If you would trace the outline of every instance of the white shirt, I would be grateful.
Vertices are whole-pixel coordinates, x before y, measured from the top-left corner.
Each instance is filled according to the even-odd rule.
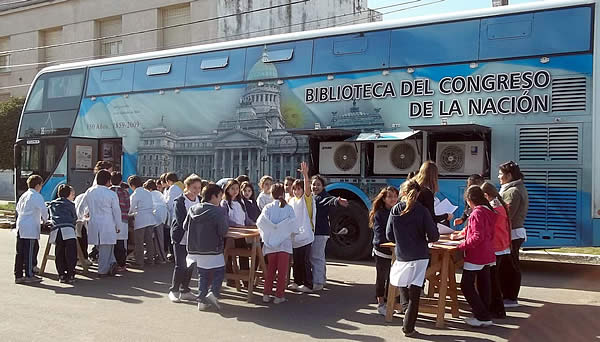
[[[166,192],[165,196],[165,201],[167,205],[167,208],[171,217],[174,217],[175,209],[174,210],[175,206],[174,200],[183,193],[183,190],[176,184],[172,184]]]
[[[166,222],[168,215],[168,211],[167,207],[166,202],[163,196],[159,191],[155,190],[151,192],[153,200],[153,202],[155,210],[155,216],[157,223],[157,224],[161,224],[166,223]]]
[[[263,255],[279,252],[284,252],[292,254],[293,250],[292,243],[292,236],[299,233],[299,227],[296,222],[296,218],[294,210],[290,205],[286,205],[281,209],[279,201],[274,201],[266,206],[263,212],[257,221],[258,228],[264,243],[263,250]]]
[[[241,205],[238,201],[234,200],[231,201],[231,207],[229,207],[228,201],[224,200],[222,202],[222,206],[227,206],[228,211],[228,215],[229,221],[233,222],[236,225],[240,226],[244,226],[245,224],[245,220],[246,214]]]
[[[226,266],[225,265],[224,256],[223,254],[213,255],[206,255],[188,254],[186,258],[186,262],[188,267],[195,263],[198,268],[207,269],[212,269]]]
[[[300,232],[298,235],[294,235],[292,240],[293,248],[299,248],[311,243],[314,241],[314,236],[313,227],[316,222],[316,211],[313,209],[313,217],[309,217],[308,210],[306,204],[306,199],[313,202],[312,207],[315,208],[314,197],[310,196],[305,198],[304,194],[301,198],[291,197],[287,202],[294,210],[297,226],[298,224]]]
[[[260,210],[262,211],[265,206],[270,203],[274,200],[271,194],[266,194],[262,192],[261,192],[258,197],[257,199],[257,203]]]
[[[119,228],[121,220],[121,213],[118,196],[116,193],[105,186],[100,186],[96,185],[87,190],[80,200],[80,204],[76,207],[78,217],[84,217],[87,212],[89,215],[89,220],[87,224],[88,244],[93,245],[109,245],[116,244],[117,234],[116,230]]]
[[[16,224],[16,230],[18,233],[20,238],[25,239],[39,239],[40,237],[41,223],[48,221],[48,211],[43,198],[40,193],[30,188],[21,196],[16,206],[17,217]]]
[[[153,197],[151,193],[141,187],[137,187],[133,193],[130,197],[130,209],[129,214],[134,216],[134,230],[150,226],[156,225],[156,218],[154,215],[154,206]]]
[[[520,239],[525,239],[526,242],[527,240],[526,228],[516,228],[511,230],[511,240]]]

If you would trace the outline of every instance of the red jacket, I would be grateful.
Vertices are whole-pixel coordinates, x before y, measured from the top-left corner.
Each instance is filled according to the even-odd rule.
[[[465,252],[464,261],[474,264],[481,265],[485,265],[495,261],[495,255],[493,242],[496,217],[496,213],[485,206],[480,205],[474,208],[468,220],[468,224],[466,229],[465,240],[457,247]]]
[[[495,223],[494,236],[494,251],[497,252],[503,251],[510,248],[511,242],[510,229],[510,222],[507,213],[505,209],[497,199],[490,202],[497,214],[497,218]]]

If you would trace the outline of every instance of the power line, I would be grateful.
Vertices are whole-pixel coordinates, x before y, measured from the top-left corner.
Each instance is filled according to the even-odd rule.
[[[9,54],[19,52],[25,52],[35,50],[52,48],[92,42],[109,39],[119,38],[134,35],[147,33],[167,29],[202,23],[233,17],[240,15],[248,14],[290,6],[311,1],[312,0],[297,0],[289,3],[270,6],[249,10],[245,12],[241,12],[235,13],[192,21],[185,23],[169,25],[161,27],[141,30],[132,32],[113,35],[101,37],[91,38],[75,41],[61,43],[42,46],[25,48],[5,51],[0,51],[0,54]]]
[[[235,35],[230,35],[195,41],[189,43],[172,46],[171,48],[176,48],[198,43],[205,43],[234,37],[238,37],[274,30],[280,29],[327,20],[354,15],[357,13],[349,13],[341,15],[301,22],[283,26],[275,27],[252,31]],[[60,62],[70,62],[89,59],[96,57],[104,57],[101,55],[97,55],[70,59],[42,62],[8,66],[11,68],[15,67],[36,65],[49,64]],[[431,2],[407,7],[383,13],[380,15],[385,15],[423,6],[429,5],[445,1],[446,0],[438,0]],[[375,11],[386,8],[395,7],[408,4],[423,1],[421,0],[414,0],[393,5],[389,5],[377,8],[358,11],[358,13],[373,11]],[[343,23],[325,27],[326,28],[332,27],[336,25],[344,25],[370,19],[371,18],[361,18]],[[4,87],[0,87],[0,90],[28,86],[32,83],[27,84]],[[133,53],[138,53],[152,51],[156,51],[156,49],[152,48],[150,49],[138,50]],[[19,71],[34,70],[38,68],[24,68]]]
[[[187,43],[169,46],[170,49],[188,46],[193,44],[211,42],[236,37],[241,37],[254,34],[255,33],[261,33],[266,31],[270,31],[287,28],[294,26],[302,25],[339,18],[356,15],[364,12],[375,11],[387,8],[400,6],[421,1],[423,0],[413,0],[397,4],[384,6],[372,9],[361,10],[357,12],[350,13],[306,21],[276,27],[272,27],[233,35],[229,35],[195,41]],[[9,68],[19,68],[23,67],[44,65],[67,62],[79,61],[89,59],[108,57],[105,55],[93,55],[91,56],[87,56],[65,59],[49,61],[29,63],[8,65]],[[132,51],[131,54],[133,54],[154,51],[159,51],[155,48],[151,48],[147,49],[144,49]],[[28,68],[26,69],[20,69],[20,71],[33,70],[37,68]],[[353,20],[353,21],[342,23],[342,25],[353,22],[358,20]],[[392,13],[397,11],[382,13],[382,15]],[[359,20],[366,20],[371,18],[360,18]],[[324,28],[329,28],[333,26],[328,26]]]

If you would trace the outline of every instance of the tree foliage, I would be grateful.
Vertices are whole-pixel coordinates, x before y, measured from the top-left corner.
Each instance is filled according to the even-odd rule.
[[[24,104],[24,97],[11,97],[10,99],[4,102],[0,102],[0,169],[14,169],[14,156],[13,152],[18,128],[19,120]]]

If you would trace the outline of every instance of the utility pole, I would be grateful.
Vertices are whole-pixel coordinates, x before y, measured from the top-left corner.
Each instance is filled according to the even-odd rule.
[[[492,5],[493,7],[506,6],[509,4],[509,0],[492,0]]]

